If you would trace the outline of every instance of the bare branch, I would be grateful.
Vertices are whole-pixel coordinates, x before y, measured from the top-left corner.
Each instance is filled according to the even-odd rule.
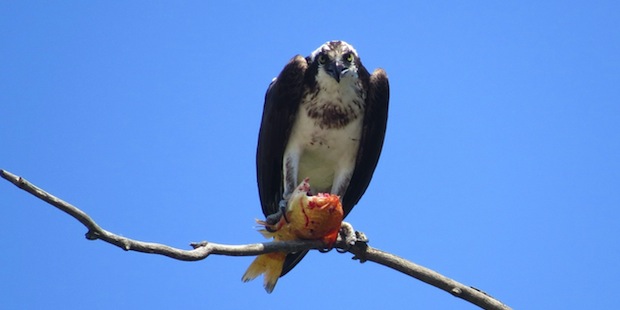
[[[416,264],[393,254],[389,253],[367,246],[366,248],[354,247],[348,250],[362,261],[372,261],[391,268],[413,277],[419,280],[443,290],[455,296],[468,301],[484,309],[511,309],[511,308],[482,291],[473,287],[466,286],[425,267]]]
[[[138,241],[120,236],[103,229],[89,216],[85,212],[37,187],[23,178],[4,170],[0,170],[1,176],[21,189],[54,206],[68,214],[83,224],[88,230],[85,237],[90,240],[99,239],[122,248],[123,250],[162,255],[179,260],[188,261],[202,260],[212,254],[232,256],[253,256],[277,251],[288,252],[293,252],[311,249],[324,249],[324,244],[320,241],[298,241],[270,242],[242,245],[228,245],[213,243],[205,241],[191,244],[193,250],[182,250],[162,244]],[[506,310],[511,308],[478,289],[461,284],[434,271],[389,253],[368,246],[364,235],[355,231],[349,223],[343,223],[342,229],[344,232],[333,247],[354,254],[354,258],[362,262],[371,261],[394,269],[447,292],[485,309],[491,309]]]
[[[195,248],[192,250],[184,250],[157,243],[139,241],[123,237],[110,232],[102,228],[89,216],[84,212],[71,204],[48,193],[23,178],[4,170],[0,170],[1,176],[23,190],[52,205],[63,211],[79,221],[87,228],[86,238],[90,240],[95,240],[99,239],[117,246],[126,251],[135,251],[144,253],[164,255],[178,260],[189,261],[194,261],[201,260],[212,254],[232,256],[254,256],[276,251],[295,252],[314,248],[319,249],[324,248],[324,244],[319,241],[300,241],[278,242],[270,242],[242,245],[227,245],[208,242],[204,241],[190,244]]]

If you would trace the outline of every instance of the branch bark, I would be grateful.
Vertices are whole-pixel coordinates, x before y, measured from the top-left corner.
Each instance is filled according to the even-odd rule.
[[[88,229],[85,237],[89,240],[101,240],[119,247],[126,251],[135,251],[145,253],[163,255],[175,259],[185,261],[196,261],[204,259],[210,255],[245,256],[254,256],[277,251],[294,252],[311,249],[324,249],[324,244],[320,241],[301,241],[269,242],[241,245],[227,245],[203,241],[190,244],[194,249],[186,250],[171,247],[163,244],[139,241],[123,237],[110,232],[100,227],[93,219],[80,209],[52,195],[24,179],[5,170],[0,170],[0,176],[25,191],[65,212],[80,222]],[[485,309],[507,310],[511,308],[479,289],[461,284],[434,271],[387,252],[382,251],[371,247],[364,241],[365,237],[357,238],[357,241],[351,242],[351,238],[340,237],[334,247],[340,250],[354,254],[354,258],[362,262],[371,261],[386,266],[443,290],[453,295]],[[343,230],[348,231],[348,235],[357,234],[349,223],[343,223]]]

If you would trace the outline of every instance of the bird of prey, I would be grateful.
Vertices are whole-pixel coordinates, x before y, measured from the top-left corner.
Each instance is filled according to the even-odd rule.
[[[330,193],[340,195],[345,217],[358,202],[370,183],[383,146],[388,113],[389,87],[387,75],[383,69],[376,69],[371,75],[364,67],[355,48],[343,41],[328,41],[305,58],[299,55],[292,58],[277,77],[270,84],[266,93],[256,155],[257,180],[262,210],[268,222],[275,223],[280,219],[287,200],[300,182],[306,178],[310,180],[311,194]],[[307,251],[288,254],[281,276],[285,275],[303,258]]]

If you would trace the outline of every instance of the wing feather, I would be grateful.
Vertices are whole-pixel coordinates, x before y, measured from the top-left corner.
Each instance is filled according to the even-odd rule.
[[[387,123],[389,99],[389,85],[386,72],[382,69],[376,69],[370,77],[368,83],[368,88],[361,139],[356,161],[355,168],[348,187],[342,200],[344,211],[345,217],[357,203],[365,192],[371,180],[380,156],[384,140]]]
[[[301,101],[305,72],[308,66],[306,59],[298,55],[291,59],[278,76],[271,82],[266,93],[261,124],[259,133],[256,157],[257,179],[261,204],[264,215],[268,216],[278,211],[278,205],[283,193],[282,168],[283,155],[290,135],[291,129]]]

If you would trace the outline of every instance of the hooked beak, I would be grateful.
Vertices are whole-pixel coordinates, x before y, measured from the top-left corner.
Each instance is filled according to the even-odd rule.
[[[341,78],[341,77],[344,67],[343,63],[340,61],[334,61],[330,63],[329,63],[326,68],[326,72],[331,76],[339,83]]]

